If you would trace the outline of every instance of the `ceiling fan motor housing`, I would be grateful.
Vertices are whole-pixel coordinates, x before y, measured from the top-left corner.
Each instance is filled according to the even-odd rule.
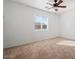
[[[54,0],[55,4],[57,1],[58,0]]]
[[[59,5],[56,3],[52,5],[55,7],[57,7]]]

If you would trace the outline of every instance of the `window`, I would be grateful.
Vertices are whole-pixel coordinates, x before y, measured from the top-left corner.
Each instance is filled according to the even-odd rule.
[[[34,27],[35,31],[47,31],[48,29],[48,17],[46,16],[35,16],[35,20],[34,23],[35,21],[34,25],[35,29]]]

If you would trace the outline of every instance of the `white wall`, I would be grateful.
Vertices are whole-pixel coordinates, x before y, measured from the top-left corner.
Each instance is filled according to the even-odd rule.
[[[4,7],[3,5],[4,9],[4,13],[2,14],[4,14],[4,18],[3,22],[4,22],[3,26],[4,30],[3,34],[4,44],[4,48],[15,46],[28,43],[31,42],[37,41],[43,39],[52,38],[58,36],[59,32],[58,31],[58,17],[60,16],[57,15],[48,13],[41,10],[35,9],[36,8],[31,8],[27,6],[21,5],[19,3],[15,3],[9,0],[4,0]],[[48,30],[49,28],[48,32],[35,32],[34,29],[34,15],[48,16],[49,20],[48,18],[49,23],[48,26],[49,24]]]
[[[61,15],[60,23],[60,27],[61,33],[60,31],[60,36],[63,37],[75,40],[75,13],[74,8],[73,10],[69,10],[69,11]]]

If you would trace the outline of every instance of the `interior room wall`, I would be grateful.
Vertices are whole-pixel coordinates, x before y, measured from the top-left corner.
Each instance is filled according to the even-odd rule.
[[[62,16],[59,18],[61,18],[60,21],[60,28],[61,32],[60,30],[60,36],[63,37],[68,38],[74,40],[75,40],[75,10],[74,9],[70,10],[60,15]]]
[[[3,33],[4,47],[5,48],[6,48],[19,45],[24,44],[31,42],[38,41],[44,39],[51,38],[55,37],[59,35],[58,28],[58,23],[59,25],[58,18],[59,16],[52,13],[52,14],[38,9],[32,8],[28,6],[22,5],[18,3],[15,3],[9,0],[4,0],[4,5],[3,6],[4,10],[2,11],[4,12],[3,15],[4,13],[3,18],[3,25],[4,31],[3,29],[4,32]],[[49,20],[48,21],[48,27],[49,25],[48,30],[47,32],[38,32],[34,31],[34,16],[36,15],[43,16],[47,16]]]

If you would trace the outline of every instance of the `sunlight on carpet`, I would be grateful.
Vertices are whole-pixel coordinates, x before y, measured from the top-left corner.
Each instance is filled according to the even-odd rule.
[[[55,43],[58,45],[62,45],[71,46],[75,46],[75,42],[74,41],[62,40],[62,41]]]

